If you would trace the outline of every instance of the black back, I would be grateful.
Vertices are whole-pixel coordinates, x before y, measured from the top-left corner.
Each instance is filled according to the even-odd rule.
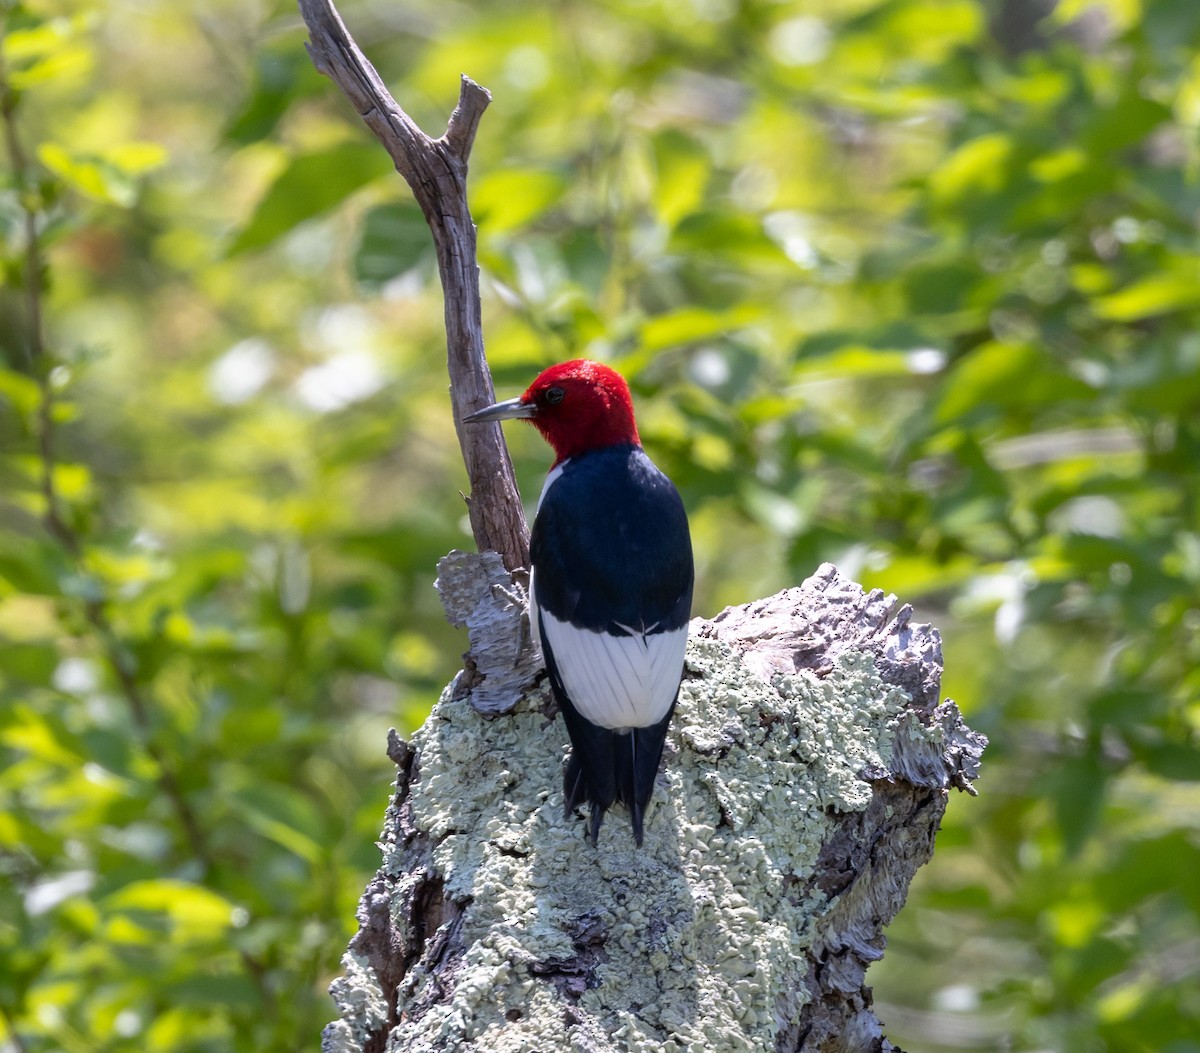
[[[657,468],[638,445],[604,448],[571,459],[544,497],[532,530],[531,552],[539,619],[542,610],[578,629],[627,636],[627,627],[654,632],[680,629],[690,618],[694,571],[686,513],[675,486]],[[589,833],[594,843],[605,812],[616,800],[628,805],[637,844],[643,841],[643,814],[651,795],[674,702],[663,720],[644,728],[616,731],[591,724],[573,706],[559,674],[557,660],[541,632],[552,690],[563,714],[573,749],[563,777],[566,812],[590,801]]]
[[[622,625],[638,628],[657,624],[663,630],[678,629],[689,621],[694,574],[690,536],[685,510],[675,487],[638,445],[606,447],[569,460],[541,503],[531,535],[531,561],[535,572],[538,602],[546,611],[576,627],[625,635]]]

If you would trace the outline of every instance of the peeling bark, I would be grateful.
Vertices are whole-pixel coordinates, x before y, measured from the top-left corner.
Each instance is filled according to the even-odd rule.
[[[972,791],[985,739],[964,726],[953,702],[939,702],[941,657],[938,633],[880,591],[866,593],[827,564],[801,586],[692,624],[687,671],[641,850],[635,847],[617,810],[594,848],[585,842],[582,816],[562,817],[560,774],[566,735],[521,634],[521,592],[490,557],[453,554],[438,569],[451,620],[471,627],[471,653],[493,657],[455,680],[410,745],[389,739],[400,772],[381,841],[385,861],[359,906],[359,928],[332,989],[341,1016],[324,1033],[323,1050],[593,1050],[892,1051],[874,1014],[865,971],[885,950],[883,928],[902,906],[912,875],[929,858],[951,788]]]
[[[464,654],[464,669],[451,687],[455,698],[469,696],[474,707],[482,713],[498,714],[512,710],[544,669],[529,628],[527,587],[528,578],[524,571],[511,576],[497,553],[472,554],[456,550],[439,560],[437,586],[448,620],[456,627],[468,629],[469,650]]]

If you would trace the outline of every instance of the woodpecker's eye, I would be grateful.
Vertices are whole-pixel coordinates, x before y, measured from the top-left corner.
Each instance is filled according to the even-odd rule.
[[[562,402],[565,396],[565,392],[563,388],[559,387],[551,387],[545,393],[545,398],[546,402],[556,405]]]

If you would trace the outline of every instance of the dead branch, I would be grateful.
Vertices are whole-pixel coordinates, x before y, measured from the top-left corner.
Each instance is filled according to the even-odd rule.
[[[462,417],[495,401],[493,384],[484,353],[475,228],[468,206],[466,188],[469,155],[479,122],[491,97],[487,90],[463,75],[459,100],[442,138],[431,139],[410,118],[389,93],[378,74],[350,36],[332,0],[298,0],[311,39],[307,48],[317,69],[334,81],[393,159],[397,170],[406,179],[432,231],[443,290],[452,412],[470,484],[469,513],[478,550],[498,552],[510,571],[528,564],[528,532],[510,459],[498,425],[462,427]]]

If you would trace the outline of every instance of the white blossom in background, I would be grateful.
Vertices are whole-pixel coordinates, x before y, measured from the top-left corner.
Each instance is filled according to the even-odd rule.
[[[832,34],[827,24],[817,17],[806,15],[781,22],[772,32],[770,38],[770,49],[777,61],[788,66],[810,65],[821,61],[828,53],[832,40]]]
[[[89,659],[77,657],[70,657],[62,660],[53,672],[52,683],[56,689],[66,694],[79,695],[86,695],[96,690],[99,684],[99,675],[94,663]]]
[[[979,610],[995,607],[994,632],[997,642],[1006,646],[1012,644],[1025,621],[1027,593],[1037,584],[1037,575],[1024,561],[1010,561],[1001,572],[976,576],[969,582],[961,601],[965,608]]]
[[[299,399],[307,407],[318,412],[326,412],[338,410],[369,397],[381,389],[386,381],[383,372],[373,357],[364,351],[349,351],[335,355],[326,362],[309,368],[297,378],[294,388]]]
[[[806,216],[796,211],[786,210],[771,213],[764,217],[763,224],[765,231],[783,250],[788,257],[801,268],[810,269],[818,264],[818,255],[811,239],[811,220]]]
[[[947,354],[942,350],[930,347],[923,347],[913,349],[907,352],[905,358],[907,368],[911,373],[919,375],[926,375],[940,372],[947,363]]]
[[[95,883],[96,875],[90,870],[77,870],[62,873],[36,883],[27,890],[24,896],[26,912],[33,917],[44,914],[68,899],[87,893]]]
[[[1081,534],[1111,538],[1121,537],[1125,532],[1126,526],[1124,513],[1115,500],[1103,495],[1083,495],[1066,501],[1050,515],[1050,522],[1057,532]]]
[[[729,381],[731,374],[730,366],[725,356],[716,348],[703,348],[690,358],[687,369],[690,376],[697,384],[710,389],[720,387]]]
[[[259,337],[251,337],[235,344],[213,363],[208,372],[208,386],[214,397],[223,404],[234,405],[243,403],[254,397],[271,378],[275,367],[275,354],[269,343]]]
[[[299,330],[300,339],[305,348],[324,356],[331,356],[341,353],[347,346],[359,349],[375,349],[381,330],[380,323],[368,309],[359,304],[342,303],[325,306],[306,312]]]

